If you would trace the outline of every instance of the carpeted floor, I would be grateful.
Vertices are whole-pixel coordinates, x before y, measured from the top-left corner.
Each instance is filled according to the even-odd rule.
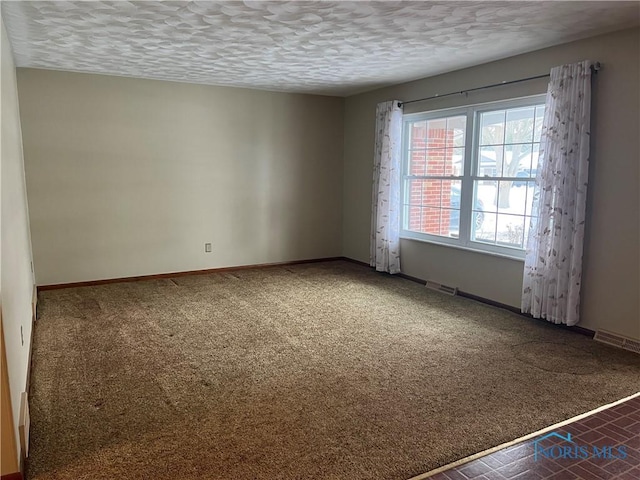
[[[346,262],[328,262],[41,292],[40,317],[35,328],[31,390],[31,450],[28,466],[28,479],[405,479],[636,392],[640,385],[640,356],[601,345],[584,336],[468,300],[428,291],[421,285]]]

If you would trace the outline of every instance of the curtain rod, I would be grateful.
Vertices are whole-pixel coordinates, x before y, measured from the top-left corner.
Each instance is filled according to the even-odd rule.
[[[441,95],[437,94],[432,96],[404,102],[399,102],[400,106],[413,103],[455,95],[466,94],[470,92],[492,88],[507,85],[528,81],[549,77],[550,77],[550,74],[539,75],[525,78],[497,83],[455,92],[446,93]],[[600,70],[601,66],[599,62],[597,62],[590,66],[592,72],[596,73]]]

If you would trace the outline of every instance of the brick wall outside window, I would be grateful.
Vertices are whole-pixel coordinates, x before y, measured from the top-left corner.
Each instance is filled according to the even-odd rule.
[[[422,180],[412,180],[410,187],[408,229],[431,234],[448,236],[450,228],[450,211],[439,207],[450,207],[451,197],[451,180],[438,180],[424,179]],[[422,125],[414,125],[412,132],[410,168],[410,175],[424,175],[445,176],[453,174],[453,129],[427,129],[426,123]]]

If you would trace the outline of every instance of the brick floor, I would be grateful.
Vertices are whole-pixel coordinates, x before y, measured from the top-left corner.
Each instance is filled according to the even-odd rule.
[[[503,480],[507,479],[530,480],[548,479],[555,480],[590,480],[627,479],[640,480],[640,397],[636,397],[625,402],[558,428],[554,432],[572,441],[565,440],[554,435],[546,438],[551,432],[511,446],[429,477],[430,480]],[[611,450],[605,450],[603,455],[603,447],[611,447]],[[599,449],[595,453],[593,447]]]

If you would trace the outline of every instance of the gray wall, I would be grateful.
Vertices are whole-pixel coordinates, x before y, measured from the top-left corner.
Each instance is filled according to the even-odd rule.
[[[592,143],[582,298],[581,326],[592,329],[603,329],[640,339],[639,271],[640,267],[639,205],[640,111],[639,84],[640,30],[636,28],[566,44],[442,75],[382,89],[347,98],[345,106],[345,146],[343,208],[343,252],[347,257],[368,262],[372,164],[374,137],[375,107],[378,102],[392,99],[409,100],[545,73],[553,66],[588,59],[600,61],[604,67],[594,82]],[[411,240],[401,240],[402,272],[423,279],[430,279],[458,287],[462,290],[513,306],[520,306],[523,262]],[[408,105],[404,112],[408,113],[545,93],[547,80],[540,80],[453,97]]]
[[[343,102],[341,98],[268,92],[254,90],[30,69],[17,69],[36,277],[40,285],[336,256],[341,254]],[[213,253],[204,254],[204,242],[213,243]]]

